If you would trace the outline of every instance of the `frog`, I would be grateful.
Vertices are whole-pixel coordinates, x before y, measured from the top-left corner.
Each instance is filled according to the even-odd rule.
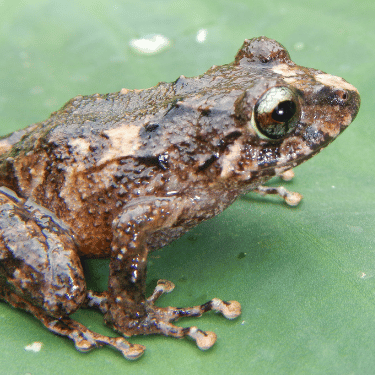
[[[71,339],[78,350],[83,352],[106,345],[118,350],[128,359],[137,359],[146,351],[143,345],[130,343],[127,338],[132,336],[158,334],[178,338],[191,338],[202,351],[211,348],[216,340],[216,333],[193,326],[183,328],[174,324],[179,318],[200,316],[209,311],[221,313],[225,318],[235,319],[242,313],[239,301],[215,298],[194,307],[158,307],[155,301],[175,288],[171,281],[160,279],[150,296],[146,296],[147,261],[151,252],[166,246],[200,223],[221,213],[241,196],[252,191],[262,195],[279,194],[289,205],[297,205],[303,196],[280,187],[267,187],[266,182],[277,175],[286,180],[293,177],[294,168],[318,153],[347,128],[359,111],[360,97],[356,88],[341,78],[316,69],[299,66],[291,60],[289,52],[279,43],[264,36],[245,40],[232,63],[212,67],[200,76],[188,78],[182,75],[172,83],[161,82],[154,87],[140,90],[122,89],[118,92],[74,97],[46,120],[0,138],[0,299],[35,316],[45,327],[54,333]],[[82,263],[87,258],[109,258],[108,289],[100,292],[88,289]],[[118,333],[118,337],[110,337],[92,331],[70,317],[78,308],[92,308],[102,312],[106,324]]]

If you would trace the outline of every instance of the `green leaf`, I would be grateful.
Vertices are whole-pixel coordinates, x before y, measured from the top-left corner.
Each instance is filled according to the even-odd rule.
[[[186,76],[200,75],[211,66],[231,62],[244,39],[262,35],[274,38],[286,46],[295,62],[342,76],[359,89],[363,105],[355,122],[334,144],[296,170],[296,178],[286,186],[305,195],[300,207],[290,208],[276,198],[261,198],[252,193],[240,199],[221,215],[199,226],[171,245],[151,255],[149,270],[149,290],[159,278],[169,279],[177,285],[175,290],[160,301],[161,305],[184,306],[202,303],[214,297],[241,301],[243,313],[239,319],[230,322],[215,314],[208,314],[197,321],[192,318],[178,323],[184,326],[193,325],[218,333],[218,341],[212,349],[202,353],[190,340],[176,340],[159,336],[130,338],[132,342],[147,345],[147,353],[139,361],[129,362],[112,349],[104,348],[83,354],[76,351],[71,341],[51,334],[34,317],[0,302],[0,334],[1,374],[170,374],[373,374],[375,367],[375,267],[374,128],[373,124],[374,90],[375,3],[368,1],[333,0],[304,2],[297,0],[255,2],[242,0],[110,1],[89,0],[63,1],[42,0],[17,2],[2,0],[0,4],[0,133],[5,134],[45,118],[77,94],[116,92],[123,88],[146,88],[162,81],[172,81],[182,74]],[[155,54],[140,53],[129,44],[133,40],[156,34],[166,37],[170,43]],[[90,285],[100,289],[106,286],[108,262],[96,260],[85,263]],[[108,335],[116,335],[108,328],[103,326],[101,314],[81,309],[73,317],[92,329]],[[24,351],[33,341],[43,343],[40,352]],[[206,30],[205,41],[197,42],[199,30]]]

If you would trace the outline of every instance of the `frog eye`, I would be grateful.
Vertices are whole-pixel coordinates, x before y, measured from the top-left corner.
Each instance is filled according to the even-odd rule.
[[[292,131],[293,131],[297,124],[300,113],[299,101],[295,93],[287,87],[274,87],[266,91],[258,101],[255,106],[251,122],[255,129],[262,138],[275,139],[279,139],[285,136]]]

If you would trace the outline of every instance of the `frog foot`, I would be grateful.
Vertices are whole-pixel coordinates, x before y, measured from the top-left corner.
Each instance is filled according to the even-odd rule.
[[[216,334],[213,332],[201,330],[195,326],[185,328],[176,326],[171,323],[182,317],[199,317],[204,313],[212,310],[219,312],[228,319],[233,319],[239,316],[241,312],[241,305],[236,301],[225,301],[215,298],[201,305],[186,308],[164,307],[158,307],[153,304],[162,294],[171,292],[174,288],[174,284],[166,280],[159,280],[153,293],[145,302],[145,309],[146,313],[144,318],[139,320],[130,320],[119,315],[113,316],[110,308],[108,312],[110,319],[107,314],[107,322],[120,332],[127,336],[143,334],[160,334],[177,338],[191,337],[196,343],[201,350],[206,350],[212,347],[216,340]]]
[[[203,350],[209,349],[216,342],[216,333],[208,331],[203,331],[194,326],[185,328],[175,326],[169,323],[177,320],[182,317],[199,317],[204,313],[213,310],[221,313],[226,319],[236,319],[241,313],[241,307],[239,302],[235,301],[223,301],[217,298],[215,298],[201,305],[185,308],[177,308],[171,307],[161,308],[153,306],[155,302],[162,294],[171,292],[175,286],[173,283],[167,280],[159,280],[153,294],[146,300],[153,315],[155,315],[157,318],[161,333],[167,336],[171,336],[181,338],[188,336],[195,340],[198,347]]]
[[[286,189],[282,186],[276,187],[270,187],[261,185],[252,190],[262,196],[265,196],[270,194],[274,194],[278,195],[290,206],[297,206],[303,198],[302,195],[296,192],[292,192]],[[294,173],[293,169],[288,169],[288,170],[275,174],[279,177],[284,181],[291,181],[294,177]]]
[[[133,360],[139,358],[144,353],[145,349],[144,345],[131,344],[122,337],[110,337],[99,334],[90,330],[80,323],[68,318],[56,319],[50,316],[44,315],[40,319],[45,326],[51,331],[60,335],[69,337],[74,342],[76,349],[82,352],[86,352],[98,347],[105,345],[110,346],[120,351],[126,359]]]
[[[262,196],[265,196],[270,194],[274,194],[278,195],[290,206],[297,206],[303,198],[302,195],[296,192],[292,192],[286,189],[282,186],[276,187],[270,187],[261,185],[254,189],[254,191]]]
[[[285,203],[289,206],[297,206],[302,199],[302,195],[293,191],[290,191],[284,188],[284,186],[273,187],[260,185],[254,189],[254,192],[264,197],[265,196],[271,194],[276,194],[280,197],[284,199]],[[288,169],[288,170],[275,174],[279,177],[284,181],[291,181],[294,177],[294,173],[293,169]]]
[[[4,297],[11,305],[17,308],[21,308],[31,313],[48,329],[54,333],[59,335],[68,337],[74,342],[76,349],[82,352],[86,352],[92,349],[106,345],[110,346],[120,351],[126,359],[133,360],[138,358],[144,353],[145,347],[142,345],[128,343],[123,337],[108,337],[97,333],[90,330],[80,323],[73,320],[67,316],[66,317],[58,318],[49,315],[41,308],[31,304],[23,298],[13,293],[9,293]]]

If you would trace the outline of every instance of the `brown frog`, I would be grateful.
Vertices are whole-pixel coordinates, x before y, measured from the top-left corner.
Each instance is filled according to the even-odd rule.
[[[85,351],[105,344],[118,348],[127,359],[138,358],[143,352],[145,347],[128,343],[123,337],[111,338],[93,332],[68,316],[80,307],[98,308],[104,315],[105,322],[123,335],[160,334],[179,338],[189,336],[195,340],[199,348],[206,349],[214,344],[217,336],[212,332],[204,332],[196,327],[182,328],[171,324],[181,317],[195,317],[214,309],[230,319],[240,315],[240,304],[235,301],[226,302],[216,298],[199,306],[184,308],[160,308],[153,304],[160,296],[174,287],[171,282],[161,279],[151,297],[145,296],[147,254],[171,242],[199,223],[220,213],[240,195],[252,190],[262,194],[275,193],[280,195],[290,204],[297,204],[300,197],[280,188],[268,188],[261,185],[275,175],[290,177],[291,169],[316,154],[340,134],[352,122],[359,109],[360,101],[358,91],[343,79],[294,64],[283,46],[268,38],[261,37],[245,41],[232,64],[213,67],[199,77],[191,78],[179,77],[174,83],[160,83],[153,88],[142,90],[122,90],[117,93],[76,97],[44,121],[2,138],[0,166],[0,298],[33,314],[50,330],[73,340],[78,350]],[[108,290],[102,293],[87,290],[80,257],[111,258]]]

